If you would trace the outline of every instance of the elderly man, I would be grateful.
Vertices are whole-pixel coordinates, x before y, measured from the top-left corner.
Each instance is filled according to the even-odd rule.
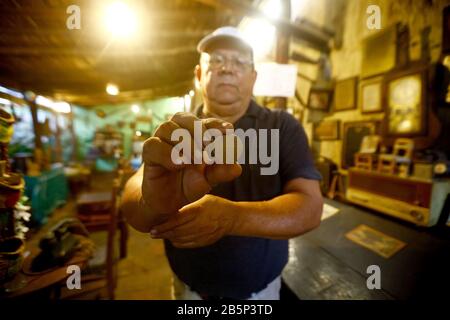
[[[194,72],[201,86],[204,103],[193,113],[179,113],[159,126],[154,135],[144,143],[143,165],[127,184],[124,192],[122,208],[129,223],[140,232],[149,232],[153,238],[164,239],[166,254],[174,275],[174,295],[180,299],[278,299],[281,282],[281,273],[288,259],[288,239],[305,233],[319,226],[323,202],[318,183],[320,175],[314,167],[304,130],[296,120],[286,112],[270,110],[260,106],[252,98],[252,91],[257,76],[253,62],[253,51],[234,27],[221,27],[200,41],[197,49],[201,53],[200,62]],[[265,130],[279,129],[279,146],[273,150],[279,150],[279,170],[275,175],[261,175],[262,163],[234,163],[192,164],[173,161],[172,151],[177,142],[172,139],[173,130],[183,128],[194,134],[194,121],[201,121],[203,130],[214,128],[224,132],[229,128]],[[249,151],[248,143],[244,150]]]

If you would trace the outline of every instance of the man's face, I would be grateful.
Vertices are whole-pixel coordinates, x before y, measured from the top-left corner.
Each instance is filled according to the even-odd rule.
[[[220,116],[232,116],[241,112],[243,108],[247,107],[248,102],[252,95],[253,88],[256,78],[256,72],[253,66],[251,53],[236,46],[228,45],[217,45],[213,48],[210,48],[207,53],[202,53],[200,67],[197,71],[197,76],[199,79],[204,94],[204,98],[208,100],[211,111]]]

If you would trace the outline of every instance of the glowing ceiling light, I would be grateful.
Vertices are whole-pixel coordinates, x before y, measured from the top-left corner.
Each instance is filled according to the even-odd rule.
[[[266,1],[262,4],[261,9],[266,15],[267,16],[273,19],[279,18],[281,16],[282,10],[280,0],[269,0],[267,1]]]
[[[136,34],[137,28],[137,16],[135,12],[125,3],[120,1],[115,1],[108,6],[105,11],[104,21],[107,31],[113,36],[119,38],[127,38],[132,36]]]
[[[135,134],[136,136],[140,137],[142,135],[141,131],[136,131]]]
[[[254,55],[256,59],[262,58],[268,54],[269,54],[273,47],[275,41],[276,35],[276,28],[267,21],[262,19],[247,18],[241,29],[243,36],[252,47],[254,51]]]
[[[110,95],[114,95],[112,96],[118,95],[119,91],[119,89],[117,85],[110,83],[106,85],[106,92]]]
[[[255,60],[260,60],[269,54],[273,48],[276,37],[276,29],[274,25],[266,19],[244,18],[239,27],[243,36],[252,47],[254,51]],[[268,18],[275,19],[279,18],[281,16],[282,8],[279,0],[266,0],[261,4],[260,9]]]
[[[133,104],[131,107],[132,112],[137,114],[138,113],[140,112],[140,106],[136,104]]]

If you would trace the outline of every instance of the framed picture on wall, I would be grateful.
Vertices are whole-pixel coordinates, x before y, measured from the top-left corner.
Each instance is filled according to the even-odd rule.
[[[388,136],[412,136],[423,135],[426,131],[426,89],[427,69],[424,65],[404,71],[391,73],[387,76],[385,85],[386,113],[384,128]]]
[[[356,77],[346,79],[337,81],[335,86],[334,99],[334,111],[339,111],[355,109],[357,105],[357,88],[358,78]]]
[[[308,108],[312,110],[329,111],[329,107],[331,102],[332,96],[333,91],[330,89],[325,89],[311,88],[309,93],[308,100]]]
[[[358,121],[354,122],[345,122],[343,125],[343,140],[341,158],[341,167],[346,169],[354,165],[354,154],[360,151],[361,144],[365,136],[374,135],[378,134],[379,123],[375,121]]]
[[[324,120],[326,121],[322,121],[315,123],[313,123],[313,139],[317,141],[330,140],[338,140],[339,138],[339,133],[340,121],[338,120]]]
[[[383,84],[383,77],[379,76],[363,80],[360,82],[359,103],[361,113],[374,113],[383,111],[383,96],[382,98],[383,90],[382,86]]]
[[[361,78],[369,77],[386,72],[394,68],[396,63],[397,44],[397,28],[395,24],[384,27],[380,30],[363,39],[361,44],[362,48],[361,67]]]
[[[442,53],[445,54],[450,54],[450,5],[446,7],[445,7],[443,11],[443,20],[442,39]]]

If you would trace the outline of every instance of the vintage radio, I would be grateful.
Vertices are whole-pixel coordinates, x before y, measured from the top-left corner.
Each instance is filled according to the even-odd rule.
[[[436,224],[442,211],[447,194],[450,192],[450,183],[448,179],[433,180],[419,179],[410,177],[406,178],[393,175],[354,169],[350,169],[346,197],[350,202],[370,208],[422,226],[431,226]]]

